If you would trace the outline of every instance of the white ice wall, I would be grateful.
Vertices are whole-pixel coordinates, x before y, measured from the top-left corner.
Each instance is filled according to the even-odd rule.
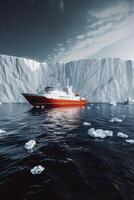
[[[134,61],[124,61],[120,59],[116,58],[100,59],[91,59],[77,61],[73,61],[69,63],[50,63],[52,64],[41,63],[28,59],[1,55],[0,58],[0,102],[23,102],[24,100],[21,94],[23,92],[28,92],[33,93],[37,92],[42,88],[46,86],[53,86],[59,83],[63,86],[65,86],[67,82],[67,79],[69,79],[71,85],[73,85],[73,91],[79,91],[81,95],[89,99],[89,101],[96,102],[112,102],[110,101],[122,102],[129,97],[134,98]]]

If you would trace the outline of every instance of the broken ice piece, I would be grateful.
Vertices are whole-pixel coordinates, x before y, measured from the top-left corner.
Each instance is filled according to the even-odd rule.
[[[118,131],[117,136],[123,138],[128,138],[128,135],[121,132],[119,132]]]
[[[127,139],[126,142],[133,144],[134,144],[134,140],[132,139]]]
[[[91,123],[89,122],[84,122],[83,125],[87,126],[91,126]]]
[[[108,136],[113,136],[113,132],[108,130],[96,129],[96,130],[93,128],[92,128],[88,130],[88,135],[92,136],[90,137],[104,138]]]
[[[103,130],[104,134],[107,136],[108,136],[112,137],[113,135],[113,131],[105,130]]]
[[[28,150],[32,149],[36,144],[36,141],[35,140],[31,140],[26,143],[25,144],[24,148]]]
[[[122,118],[126,118],[126,116],[125,115],[121,115]]]
[[[30,170],[33,175],[37,175],[42,173],[45,169],[45,168],[40,165],[34,167]]]
[[[115,102],[111,102],[108,104],[115,106],[118,104]]]
[[[6,131],[2,129],[0,129],[0,134],[6,133]]]
[[[109,121],[112,122],[122,122],[122,119],[117,118],[113,118]]]

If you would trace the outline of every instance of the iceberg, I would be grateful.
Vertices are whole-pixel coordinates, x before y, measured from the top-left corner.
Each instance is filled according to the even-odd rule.
[[[93,137],[97,138],[95,137],[100,138],[104,138],[108,136],[111,136],[109,137],[113,136],[113,132],[108,130],[96,129],[96,130],[93,128],[92,128],[88,130],[88,135],[92,137]]]
[[[134,140],[132,139],[128,139],[125,141],[131,144],[134,144]]]
[[[5,130],[1,129],[0,130],[0,134],[5,134],[7,132]]]
[[[109,121],[113,123],[114,122],[122,122],[122,119],[116,118],[117,117],[113,118]]]
[[[37,175],[42,173],[45,169],[45,168],[40,165],[34,167],[30,170],[33,175]]]
[[[35,140],[31,140],[26,143],[25,144],[24,148],[28,150],[30,150],[36,145],[36,141]]]
[[[87,126],[91,126],[91,123],[89,122],[84,122],[83,125]]]
[[[119,132],[118,131],[117,136],[123,138],[128,138],[128,135],[121,132]]]
[[[134,100],[134,83],[133,79],[134,75],[134,62],[131,60],[124,60],[117,58],[91,59],[76,60],[69,62],[46,63],[24,58],[13,57],[13,56],[0,55],[0,102],[7,103],[13,103],[26,102],[24,98],[20,93],[39,93],[47,86],[52,86],[58,84],[63,87],[67,85],[67,80],[69,80],[69,85],[72,86],[73,91],[75,92],[79,91],[80,96],[87,98],[91,102],[107,103],[112,102],[120,102],[124,103],[125,99],[130,97]]]

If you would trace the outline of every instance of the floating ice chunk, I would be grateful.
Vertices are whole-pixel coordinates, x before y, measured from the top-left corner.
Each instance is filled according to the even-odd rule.
[[[111,102],[108,104],[115,106],[118,104],[115,102]]]
[[[113,132],[108,130],[96,129],[96,130],[93,128],[92,128],[88,130],[88,135],[90,135],[92,137],[104,138],[108,136],[113,136]]]
[[[0,106],[2,104],[0,101]]]
[[[87,107],[87,109],[90,109],[90,107]]]
[[[122,122],[122,119],[117,118],[113,118],[109,121],[112,122]]]
[[[36,166],[31,169],[31,173],[34,175],[37,175],[42,173],[45,169],[45,168],[40,165]]]
[[[24,122],[18,124],[22,125],[25,125],[27,123],[22,123]]]
[[[98,109],[101,107],[97,106],[95,107]]]
[[[2,129],[0,129],[0,134],[6,133],[6,131]]]
[[[134,144],[134,140],[132,139],[127,139],[126,142],[133,144]]]
[[[97,137],[104,138],[105,136],[100,128],[99,130],[98,128],[98,132],[95,132],[97,131],[93,128],[92,128],[88,130],[88,135],[90,135],[92,137]]]
[[[87,126],[91,126],[91,123],[89,122],[84,122],[83,125]]]
[[[104,132],[106,136],[108,136],[112,137],[113,136],[113,132],[108,130],[103,130],[103,132]]]
[[[125,115],[121,115],[122,118],[126,118],[126,116]]]
[[[36,141],[35,140],[31,140],[26,143],[25,144],[24,148],[25,146],[25,149],[29,150],[33,148],[36,144]]]
[[[68,158],[67,157],[67,161],[72,162],[73,160],[74,159]]]
[[[117,136],[123,138],[128,138],[128,135],[121,132],[119,132],[118,131]]]

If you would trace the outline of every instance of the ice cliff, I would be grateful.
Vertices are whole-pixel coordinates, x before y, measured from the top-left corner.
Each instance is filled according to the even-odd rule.
[[[129,97],[134,98],[134,62],[130,60],[125,61],[118,58],[96,59],[89,59],[74,61],[67,63],[40,63],[30,59],[13,57],[11,56],[0,55],[0,102],[23,102],[25,101],[21,94],[23,92],[28,92],[33,93],[38,92],[46,86],[54,86],[58,83],[65,87],[66,83],[69,78],[69,84],[73,86],[73,91],[79,91],[80,95],[89,99],[89,101],[96,102],[123,102]]]

